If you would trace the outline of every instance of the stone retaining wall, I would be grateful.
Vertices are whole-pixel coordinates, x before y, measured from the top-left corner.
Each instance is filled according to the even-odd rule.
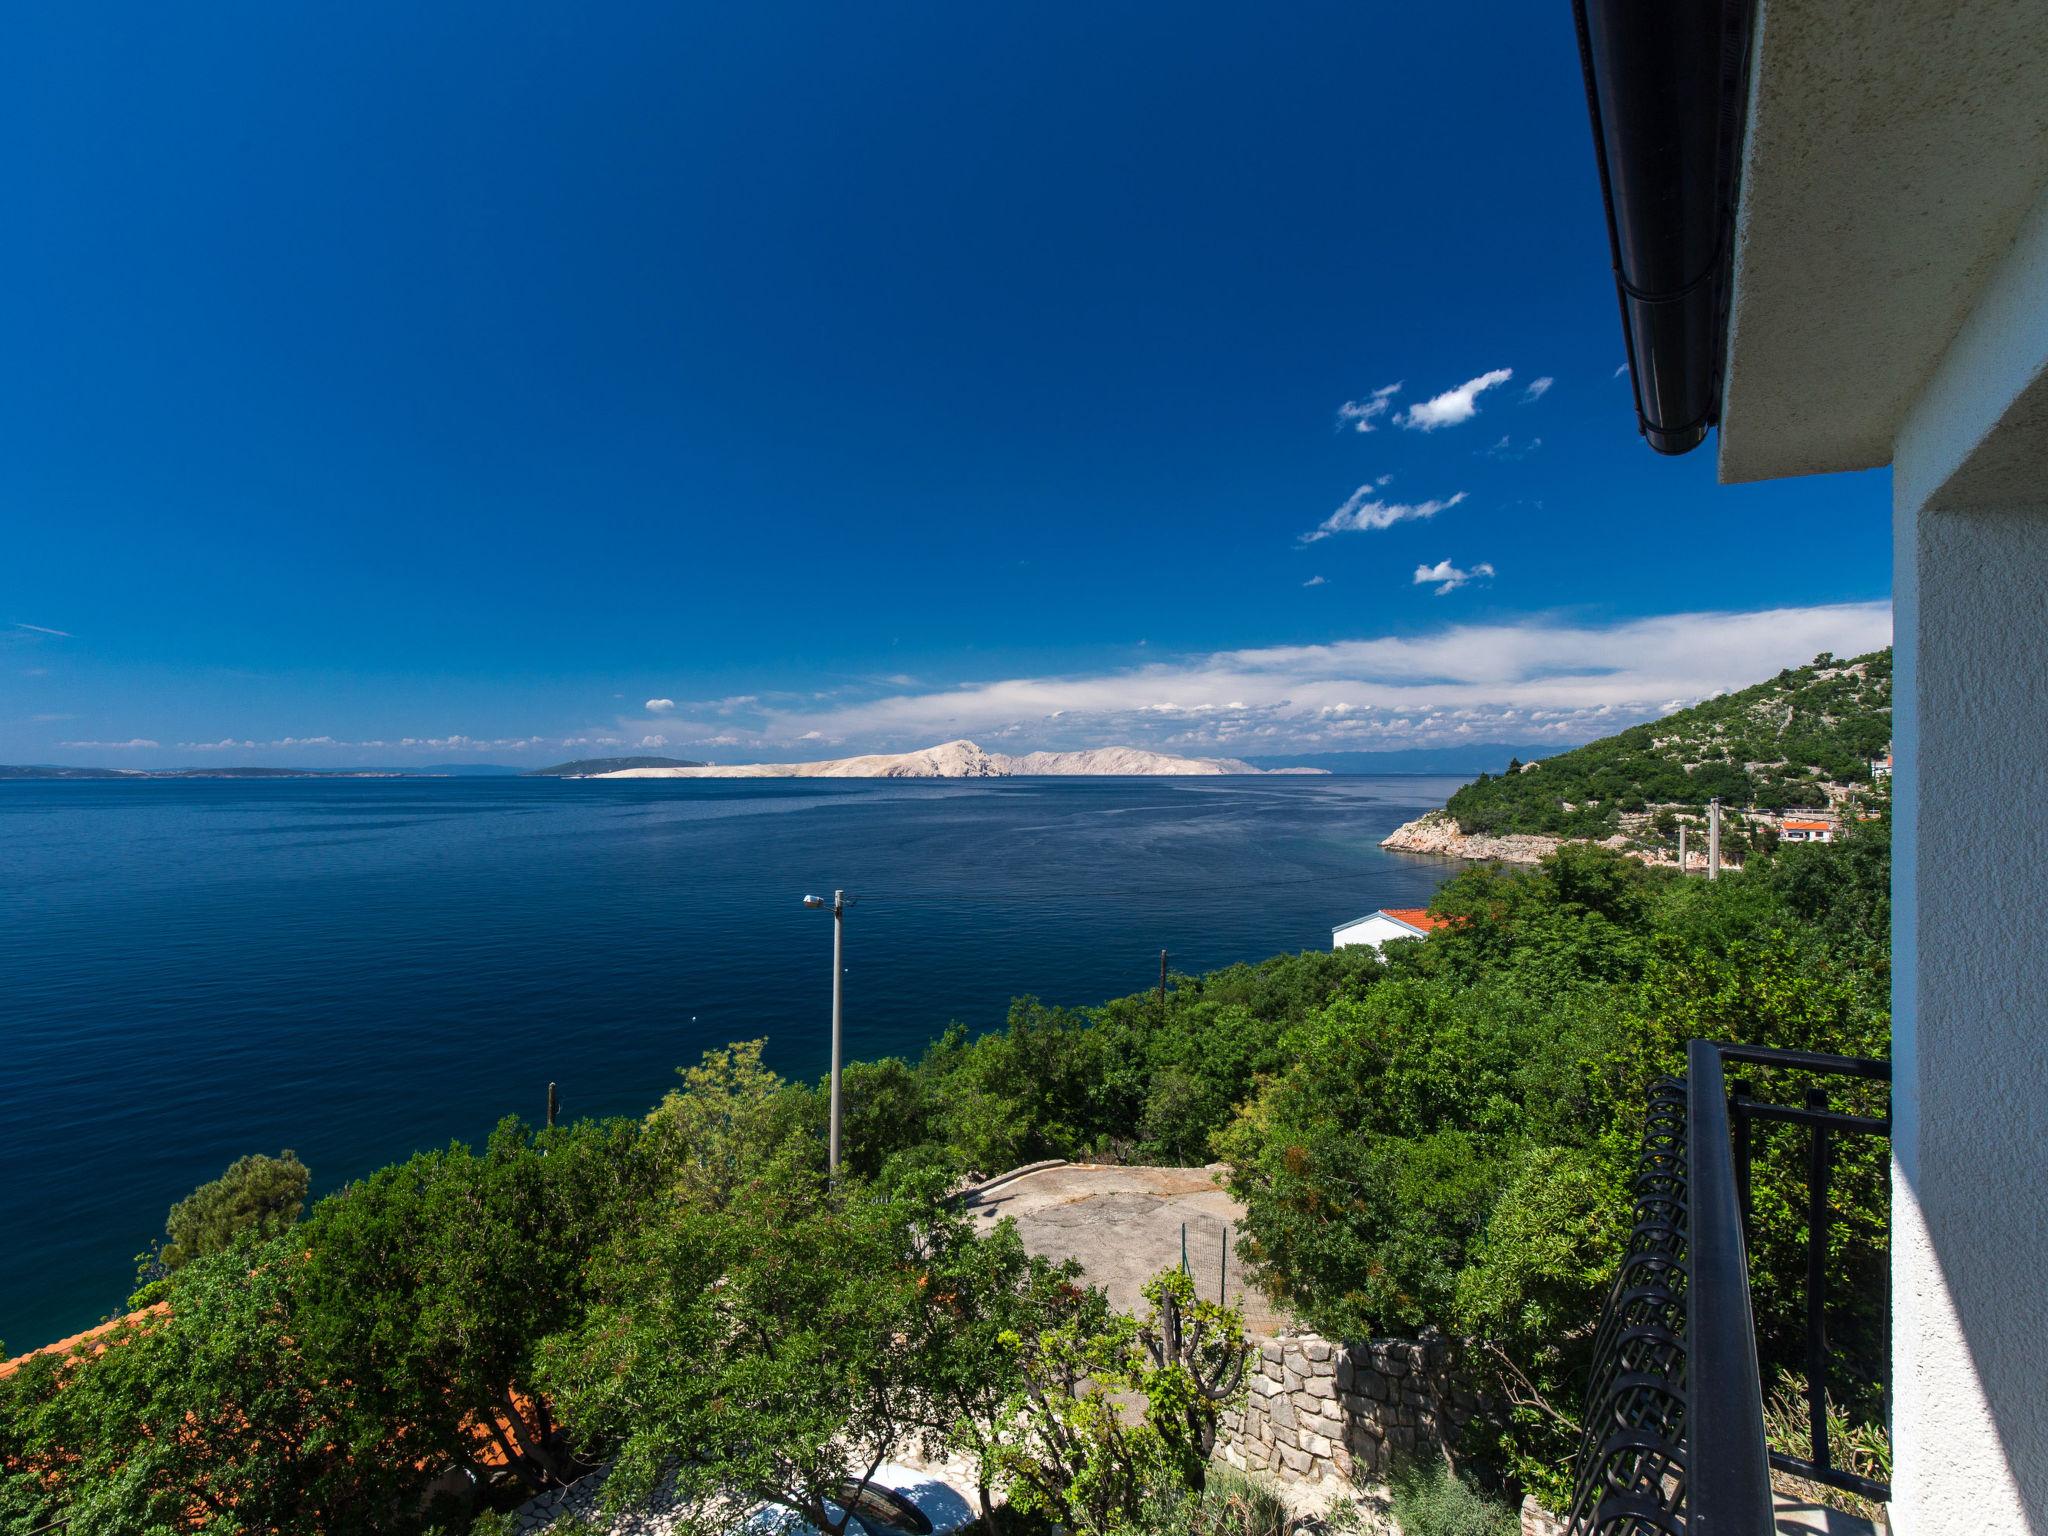
[[[1483,1403],[1449,1378],[1447,1341],[1428,1332],[1419,1340],[1379,1340],[1347,1347],[1309,1334],[1264,1341],[1249,1373],[1249,1395],[1245,1406],[1224,1416],[1216,1454],[1232,1466],[1286,1480],[1381,1480],[1397,1459],[1453,1442]]]

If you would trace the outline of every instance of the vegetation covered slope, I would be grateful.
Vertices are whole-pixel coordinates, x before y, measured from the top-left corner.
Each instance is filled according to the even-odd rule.
[[[1747,689],[1719,697],[1538,763],[1512,764],[1502,776],[1484,775],[1452,796],[1446,808],[1465,834],[1529,833],[1600,838],[1620,829],[1622,816],[1665,808],[1700,809],[1717,796],[1729,807],[1773,811],[1828,806],[1844,791],[1870,782],[1870,762],[1886,753],[1891,734],[1892,652],[1887,649],[1842,662],[1828,654]]]
[[[328,1196],[284,1234],[263,1221],[167,1274],[148,1294],[169,1304],[84,1351],[0,1373],[0,1529],[413,1536],[464,1529],[468,1509],[429,1509],[445,1469],[472,1470],[499,1508],[616,1458],[621,1493],[681,1464],[695,1476],[779,1480],[802,1505],[907,1436],[949,1444],[1016,1500],[1040,1473],[1014,1457],[1036,1431],[1016,1415],[1093,1413],[1032,1374],[1121,1361],[1135,1321],[1071,1316],[1085,1295],[1025,1258],[1013,1232],[978,1236],[942,1199],[959,1176],[1047,1157],[1198,1164],[1222,1156],[1246,1211],[1238,1253],[1298,1320],[1330,1336],[1358,1338],[1442,1328],[1465,1375],[1499,1407],[1457,1451],[1460,1469],[1555,1502],[1562,1496],[1592,1329],[1628,1230],[1630,1180],[1647,1083],[1681,1068],[1690,1037],[1880,1056],[1888,1036],[1889,830],[1884,819],[1851,823],[1843,843],[1787,847],[1715,882],[1682,879],[1597,845],[1569,844],[1533,870],[1472,867],[1444,886],[1432,910],[1453,920],[1421,942],[1273,958],[1078,1010],[1021,999],[1004,1027],[978,1035],[956,1025],[922,1055],[848,1066],[842,1180],[826,1183],[824,1085],[785,1082],[762,1064],[759,1041],[712,1053],[643,1121],[586,1122],[536,1133],[508,1120],[483,1149],[430,1151]],[[1830,1236],[1834,1392],[1844,1413],[1881,1422],[1861,1346],[1882,1318],[1886,1165],[1881,1144],[1840,1146]],[[1802,1364],[1805,1140],[1764,1131],[1757,1142],[1751,1245],[1760,1343],[1770,1371]],[[1067,1508],[1027,1528],[1136,1532],[1119,1512]],[[1197,1423],[1175,1444],[1172,1477],[1199,1477]],[[1880,1110],[1882,1087],[1844,1089],[1839,1108]]]

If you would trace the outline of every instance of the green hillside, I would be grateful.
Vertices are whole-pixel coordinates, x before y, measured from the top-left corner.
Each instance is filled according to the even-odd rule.
[[[1511,764],[1501,776],[1485,774],[1453,795],[1445,808],[1467,834],[1535,833],[1576,837],[1602,837],[1623,830],[1646,814],[1702,808],[1717,795],[1728,808],[1777,811],[1830,805],[1829,785],[1841,790],[1871,783],[1870,760],[1886,755],[1891,735],[1892,654],[1889,648],[1846,662],[1824,653],[1806,666],[1540,762]]]

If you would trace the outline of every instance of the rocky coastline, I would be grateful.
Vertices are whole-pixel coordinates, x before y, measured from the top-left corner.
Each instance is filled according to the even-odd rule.
[[[1514,834],[1491,836],[1463,833],[1448,812],[1439,809],[1402,825],[1382,841],[1381,847],[1397,851],[1463,859],[1472,861],[1535,864],[1557,850],[1566,839],[1539,834]],[[1624,847],[1626,839],[1617,835],[1604,840],[1607,846]]]

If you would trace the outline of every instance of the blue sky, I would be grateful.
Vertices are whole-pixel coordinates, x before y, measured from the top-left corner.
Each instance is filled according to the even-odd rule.
[[[0,55],[0,131],[13,148],[0,317],[0,762],[540,762],[605,749],[729,759],[915,746],[958,735],[1016,749],[1126,743],[1269,754],[1480,740],[1572,742],[1810,655],[1880,645],[1890,633],[1887,473],[1719,488],[1708,449],[1662,461],[1635,436],[1569,12],[1561,6],[481,5],[16,7]]]

